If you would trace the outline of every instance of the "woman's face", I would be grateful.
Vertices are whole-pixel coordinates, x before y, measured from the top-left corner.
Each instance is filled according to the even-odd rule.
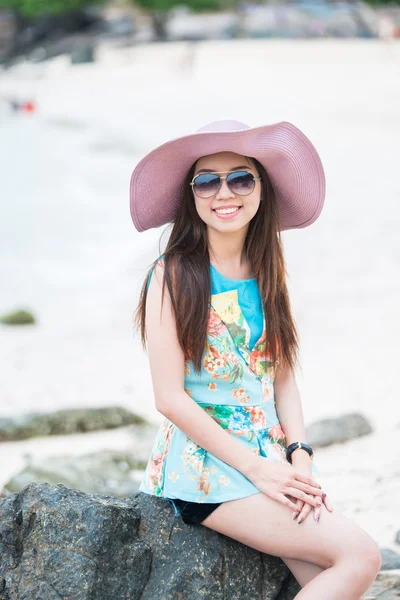
[[[229,188],[225,179],[222,179],[221,187],[212,197],[202,198],[193,193],[196,209],[201,219],[210,227],[222,232],[234,232],[247,226],[258,210],[261,197],[261,181],[255,181],[255,188],[250,194],[242,196],[234,193]],[[256,177],[260,176],[252,160],[230,151],[225,151],[201,157],[195,164],[194,177],[204,169],[214,172],[240,170],[248,170]],[[228,208],[233,207],[237,208],[236,212],[221,214],[215,209]],[[229,173],[221,173],[223,177]]]

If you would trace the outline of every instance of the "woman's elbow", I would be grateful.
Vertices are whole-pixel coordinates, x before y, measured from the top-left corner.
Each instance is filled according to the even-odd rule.
[[[158,412],[159,412],[167,418],[170,416],[173,409],[174,402],[171,398],[176,397],[176,391],[175,394],[164,394],[166,393],[159,394],[155,394],[155,406]]]

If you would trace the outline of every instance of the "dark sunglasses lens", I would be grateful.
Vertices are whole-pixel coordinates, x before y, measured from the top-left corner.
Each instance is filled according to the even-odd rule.
[[[244,171],[240,171],[229,174],[227,177],[227,182],[232,192],[238,195],[245,195],[249,194],[253,191],[255,186],[255,182],[252,174]]]
[[[197,176],[194,181],[194,190],[197,195],[201,197],[209,197],[213,195],[218,191],[220,179],[218,175],[205,173]]]

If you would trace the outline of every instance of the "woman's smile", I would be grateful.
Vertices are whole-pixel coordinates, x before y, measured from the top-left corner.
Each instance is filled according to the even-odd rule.
[[[242,207],[240,206],[232,205],[230,206],[220,207],[216,209],[212,209],[214,213],[218,216],[218,218],[226,219],[233,218],[239,211]]]

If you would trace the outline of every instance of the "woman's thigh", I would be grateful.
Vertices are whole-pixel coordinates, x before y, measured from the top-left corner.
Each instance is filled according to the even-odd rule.
[[[292,517],[292,510],[281,503],[260,492],[245,498],[224,502],[203,521],[203,525],[262,552],[282,558],[302,560],[317,565],[323,569],[329,568],[344,558],[370,561],[373,565],[378,564],[380,553],[376,543],[368,533],[337,511],[330,513],[322,503],[319,523],[315,522],[312,511],[300,525]]]

